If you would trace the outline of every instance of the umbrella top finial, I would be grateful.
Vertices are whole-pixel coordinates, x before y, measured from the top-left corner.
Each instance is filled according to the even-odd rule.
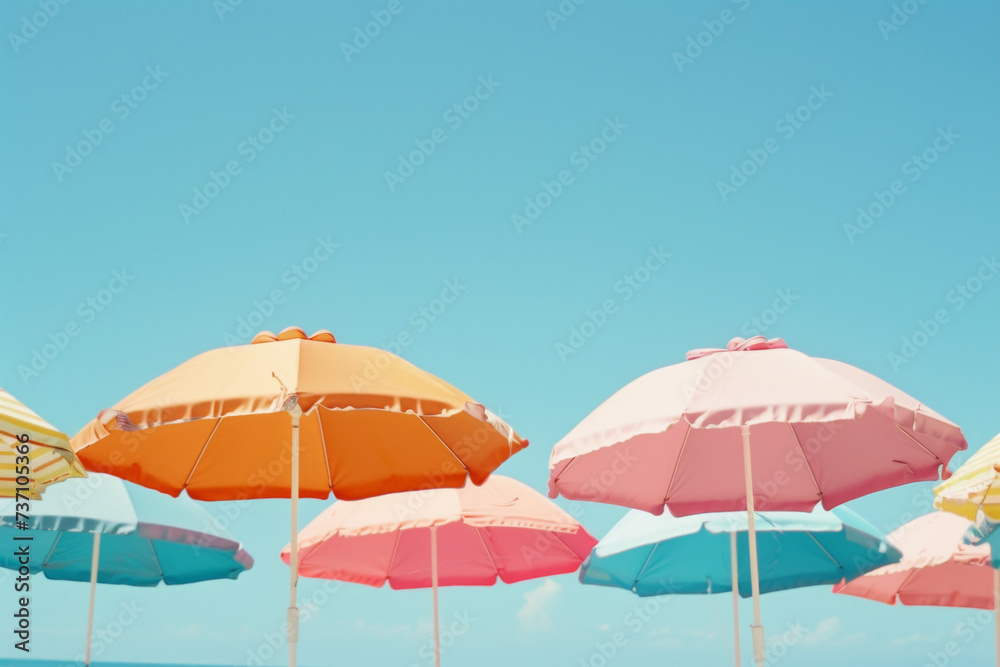
[[[309,337],[301,327],[291,326],[283,330],[277,335],[270,331],[262,331],[255,335],[250,344],[256,344],[297,339],[302,340],[310,340],[318,342],[337,343],[336,338],[329,330],[323,329],[318,330]]]
[[[722,349],[716,348],[700,348],[689,351],[686,355],[686,359],[690,361],[712,354],[723,352],[734,352],[781,349],[787,349],[788,346],[783,339],[779,338],[768,339],[759,335],[748,338],[736,337],[731,339],[727,344],[726,348]]]

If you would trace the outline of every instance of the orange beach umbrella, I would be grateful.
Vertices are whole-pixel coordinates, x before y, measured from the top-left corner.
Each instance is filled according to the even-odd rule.
[[[296,546],[298,497],[356,500],[383,494],[431,488],[459,488],[469,479],[481,485],[493,470],[527,444],[503,420],[453,386],[390,353],[369,347],[341,344],[325,329],[307,337],[303,330],[293,326],[276,335],[263,331],[248,345],[216,349],[197,356],[146,384],[94,419],[72,438],[73,448],[84,465],[175,496],[185,489],[195,499],[210,500],[287,497],[292,500],[291,543]],[[297,554],[293,548],[288,623],[289,666],[295,666]]]

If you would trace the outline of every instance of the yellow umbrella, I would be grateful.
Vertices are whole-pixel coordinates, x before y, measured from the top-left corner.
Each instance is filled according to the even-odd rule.
[[[0,497],[15,497],[19,488],[22,496],[38,500],[47,486],[71,477],[86,477],[85,471],[73,452],[66,436],[21,403],[9,393],[0,388]]]
[[[1000,519],[1000,435],[997,435],[976,452],[946,481],[935,487],[935,507],[967,518],[976,521],[980,508],[987,517],[996,521]]]

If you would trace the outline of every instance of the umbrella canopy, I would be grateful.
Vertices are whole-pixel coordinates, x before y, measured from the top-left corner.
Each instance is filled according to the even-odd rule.
[[[74,449],[85,465],[176,496],[185,489],[192,498],[210,500],[286,497],[291,499],[290,536],[292,541],[287,634],[290,667],[295,667],[298,630],[297,585],[297,510],[299,497],[355,499],[424,488],[460,487],[468,480],[481,485],[496,467],[527,445],[504,421],[455,387],[390,353],[368,347],[338,344],[330,332],[322,330],[308,337],[299,327],[289,327],[277,335],[263,331],[249,344],[205,352],[148,383],[93,420],[72,439]]]
[[[883,380],[842,362],[815,358],[789,348],[779,339],[768,341],[758,338],[732,340],[726,350],[696,350],[688,354],[689,361],[647,373],[614,394],[555,445],[550,458],[550,495],[617,504],[661,514],[666,505],[675,516],[745,509],[747,496],[740,427],[751,426],[752,476],[756,509],[810,511],[819,501],[827,509],[871,492],[911,482],[937,479],[954,453],[968,447],[959,427]]]
[[[207,500],[291,497],[291,410],[297,406],[302,412],[300,431],[301,468],[298,489],[299,497],[354,499],[433,486],[461,487],[467,478],[479,484],[506,459],[527,445],[507,424],[459,390],[391,353],[363,346],[339,344],[329,332],[321,331],[308,338],[300,328],[289,328],[277,336],[264,331],[252,344],[213,350],[197,356],[143,386],[87,424],[71,441],[84,465],[176,496],[184,488],[192,498]]]
[[[379,587],[388,582],[393,589],[432,588],[434,630],[435,666],[440,666],[438,614],[438,587],[461,585],[489,586],[499,579],[507,583],[575,571],[597,541],[572,517],[537,492],[516,480],[494,474],[482,487],[468,485],[460,489],[437,489],[388,495],[355,502],[336,501],[298,535],[302,575],[339,580]],[[290,562],[291,544],[280,555],[286,563]]]
[[[759,337],[731,339],[726,349],[700,349],[689,352],[685,362],[648,373],[615,393],[554,446],[550,459],[549,495],[623,505],[659,514],[667,508],[676,516],[746,509],[748,516],[750,569],[754,603],[754,657],[759,667],[765,663],[764,633],[759,621],[758,569],[754,509],[808,511],[821,502],[828,509],[871,492],[915,481],[937,479],[955,452],[968,447],[959,427],[880,379],[845,363],[815,358],[790,349],[781,338],[769,340]]]
[[[968,520],[946,512],[933,512],[913,520],[888,535],[888,540],[902,552],[904,558],[900,562],[882,567],[854,580],[836,585],[833,592],[863,597],[888,604],[921,605],[994,609],[993,585],[994,571],[991,565],[991,551],[988,545],[967,545],[962,539],[971,525]]]
[[[469,485],[460,489],[439,489],[387,495],[360,501],[336,501],[299,533],[300,571],[303,576],[332,579],[379,587],[388,582],[394,590],[432,587],[431,533],[433,528],[439,548],[439,586],[490,586],[500,579],[507,584],[538,577],[575,571],[597,542],[576,520],[542,495],[517,480],[494,474],[482,487]],[[290,547],[286,545],[281,557],[288,563]]]
[[[14,497],[19,487],[23,496],[37,500],[48,485],[73,477],[84,477],[86,473],[74,454],[67,437],[7,392],[0,388],[0,497]],[[17,449],[27,444],[27,461]]]
[[[33,573],[42,572],[50,580],[89,581],[91,574],[93,533],[102,535],[97,581],[101,583],[147,586],[184,584],[223,578],[233,579],[252,566],[253,560],[230,534],[215,529],[212,516],[187,498],[175,498],[98,473],[92,473],[89,479],[71,480],[50,488],[43,500],[32,503],[26,530],[15,526],[15,502],[0,511],[0,538],[14,544],[13,537],[30,537],[32,558],[28,567]],[[20,565],[13,549],[0,551],[0,566],[16,570]]]
[[[963,542],[967,544],[978,545],[989,545],[991,552],[991,564],[994,569],[1000,569],[1000,526],[1000,522],[995,521],[986,517],[981,517],[979,521],[970,527],[963,536]]]
[[[28,570],[34,573],[41,571],[49,580],[90,581],[87,634],[84,664],[89,666],[97,583],[146,586],[187,584],[216,579],[233,579],[253,565],[253,560],[229,534],[215,529],[212,516],[186,498],[175,499],[160,493],[124,482],[112,476],[94,473],[86,479],[71,480],[49,489],[43,500],[33,503],[27,519],[15,512],[17,503],[12,502],[0,512],[0,538],[29,551]],[[24,566],[14,548],[0,553],[0,566],[16,570]]]
[[[935,506],[940,509],[957,514],[971,520],[977,519],[980,509],[989,519],[1000,520],[1000,441],[999,434],[972,455],[964,464],[959,467],[949,479],[935,488]]]
[[[676,518],[667,513],[657,516],[636,510],[631,511],[602,539],[584,565],[580,577],[582,583],[624,588],[642,596],[694,593],[709,594],[732,590],[733,602],[735,665],[740,665],[738,592],[746,598],[761,593],[835,582],[853,578],[882,565],[898,561],[902,554],[884,540],[873,526],[844,506],[830,512],[815,508],[812,513],[776,512],[755,514],[756,535],[760,538],[750,551],[754,533],[748,515],[743,512],[704,514]],[[746,565],[756,562],[750,554],[759,555],[762,567],[759,575]]]
[[[748,523],[745,512],[702,514],[679,518],[666,514],[656,516],[633,509],[598,544],[581,570],[581,583],[625,588],[643,597],[668,593],[693,594],[730,592],[733,586],[731,534],[736,533],[738,573],[736,579],[739,594],[746,598],[752,594],[749,572]],[[849,580],[871,570],[900,560],[902,554],[884,539],[874,527],[845,506],[831,511],[816,509],[810,513],[776,512],[757,514],[758,551],[760,563],[760,591],[770,592]]]

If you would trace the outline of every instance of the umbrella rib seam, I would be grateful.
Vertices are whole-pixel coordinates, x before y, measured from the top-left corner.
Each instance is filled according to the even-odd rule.
[[[809,537],[823,552],[840,570],[844,570],[843,565],[830,554],[829,552],[810,531],[804,531]],[[844,531],[845,535],[847,529],[845,525]]]
[[[677,476],[677,472],[680,466],[682,456],[689,438],[694,429],[692,425],[688,423],[686,432],[679,451],[674,468],[670,475],[670,479],[668,483],[666,494],[663,500],[663,505],[665,506],[669,500],[672,487]],[[674,423],[680,423],[683,419],[683,417]],[[669,429],[669,428],[662,433],[666,433]]]
[[[396,539],[394,543],[393,550],[387,565],[386,576],[385,578],[386,582],[389,582],[390,577],[398,548],[401,536],[402,531],[397,529],[396,534]]]
[[[332,479],[332,471],[330,467],[329,459],[326,447],[325,438],[323,430],[323,426],[320,417],[318,409],[316,413],[317,426],[319,433],[322,452],[327,472],[327,477],[330,491],[333,492]]]
[[[805,466],[809,473],[811,479],[821,502],[823,499],[823,493],[819,486],[814,474],[808,458],[806,454],[792,422],[785,422],[788,424],[794,439],[802,454],[803,458],[807,465]]]
[[[922,444],[922,443],[909,433],[893,420],[891,420],[879,410],[874,411],[891,423],[897,430],[914,443],[922,450],[932,457],[941,466],[945,466],[945,462],[935,453]]]
[[[459,458],[451,448],[427,423],[424,419],[423,415],[417,415],[417,416],[420,421],[427,429],[455,459],[462,467],[466,472],[467,476],[470,472],[468,466]]]
[[[642,566],[636,575],[632,587],[632,591],[637,593],[637,586],[641,577],[643,573],[653,556],[657,548],[660,544],[660,542],[656,542],[648,555]]]
[[[158,557],[156,553],[155,546],[151,538],[146,538],[149,543],[152,555],[153,555],[154,561],[160,574],[160,580],[166,584],[165,577],[165,573],[164,573]]]
[[[49,551],[42,563],[41,568],[44,568],[48,563],[49,559],[52,555],[60,538],[64,531],[58,531],[55,539],[52,546]]]
[[[500,569],[497,565],[492,553],[488,547],[479,527],[471,526],[473,527],[483,546],[486,553],[489,558],[494,570],[499,578],[503,580]]]
[[[182,487],[182,489],[187,487],[203,457],[211,440],[221,423],[222,419],[218,418],[211,432],[207,438],[199,455]]]
[[[561,539],[559,531],[546,531],[554,536],[559,543],[575,558],[580,557],[580,554],[577,554],[575,550],[570,547],[565,541]]]

